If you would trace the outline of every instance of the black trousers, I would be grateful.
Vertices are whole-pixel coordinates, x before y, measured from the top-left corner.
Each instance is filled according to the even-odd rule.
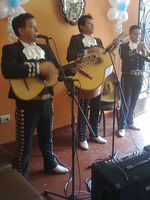
[[[99,120],[100,104],[100,100],[101,96],[100,95],[92,99],[85,99],[79,98],[78,100],[81,107],[87,119],[89,113],[87,112],[90,111],[89,122],[94,132],[94,135],[91,131],[90,134],[90,138],[94,138],[98,137],[99,133]],[[79,109],[78,110],[78,133],[79,141],[85,141],[86,139],[86,130],[87,126],[86,122]]]
[[[52,136],[53,122],[53,107],[52,98],[47,100],[33,101],[16,103],[16,152],[14,162],[14,166],[23,176],[27,177],[28,175],[28,167],[29,153],[31,149],[33,134],[36,127],[37,129],[39,146],[42,153],[44,164],[44,169],[47,170],[56,167],[57,163],[53,152],[53,140]]]
[[[132,125],[134,123],[133,120],[133,116],[135,107],[141,90],[143,81],[143,75],[135,76],[136,75],[122,74],[121,81],[121,85],[124,95],[128,109],[128,111],[126,108],[122,100],[122,104],[120,110],[119,128],[120,129],[125,129],[126,127],[126,121],[127,119],[127,124],[130,125]],[[124,119],[126,118],[126,120]]]

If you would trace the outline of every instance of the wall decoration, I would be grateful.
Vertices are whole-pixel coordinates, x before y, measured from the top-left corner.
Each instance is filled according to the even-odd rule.
[[[61,0],[62,4],[62,9],[65,16],[66,20],[72,24],[73,25],[75,25],[82,14],[83,14],[85,5],[85,0]]]
[[[127,11],[126,11],[129,4],[130,4],[130,0],[108,0],[110,4],[112,7],[108,10],[107,14],[107,18],[110,20],[116,20],[117,22],[116,27],[116,31],[119,33],[123,32],[122,31],[122,23],[128,20],[128,15]]]
[[[16,39],[16,37],[12,28],[11,22],[12,24],[12,19],[22,13],[25,13],[25,10],[19,5],[25,4],[29,2],[29,0],[0,0],[0,19],[6,18],[7,16],[8,20],[8,29],[7,27],[9,34],[9,40],[12,41],[15,39]]]

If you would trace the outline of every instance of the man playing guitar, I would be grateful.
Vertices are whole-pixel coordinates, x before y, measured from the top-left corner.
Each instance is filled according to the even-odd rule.
[[[47,87],[42,90],[40,94],[33,99],[28,100],[24,100],[18,97],[14,92],[11,87],[9,91],[9,98],[15,99],[16,105],[16,151],[13,166],[15,168],[27,179],[29,179],[28,175],[28,171],[29,153],[31,149],[33,134],[36,127],[37,129],[39,146],[42,153],[43,159],[43,164],[44,170],[47,174],[52,171],[56,173],[67,173],[69,170],[65,167],[59,165],[55,156],[53,152],[53,138],[52,134],[53,124],[53,87]],[[24,13],[14,18],[12,22],[12,26],[15,33],[19,40],[15,43],[4,46],[2,50],[2,61],[1,63],[3,76],[7,79],[23,79],[37,77],[40,75],[44,77],[48,77],[51,76],[51,63],[57,67],[59,66],[56,59],[53,54],[52,50],[43,44],[36,44],[37,32],[37,25],[35,19],[33,15],[29,13]]]
[[[98,38],[96,38],[92,37],[93,32],[94,30],[94,26],[92,21],[93,19],[91,15],[84,15],[79,18],[78,22],[78,26],[80,33],[80,34],[72,36],[70,42],[67,52],[67,59],[69,62],[78,59],[79,56],[84,54],[95,54],[96,56],[97,47],[102,47],[103,49],[102,41]],[[82,98],[80,95],[78,100],[81,107],[82,108],[85,115],[87,118],[88,112],[88,108],[90,108],[90,123],[92,130],[93,128],[94,134],[90,131],[90,138],[93,140],[103,144],[107,143],[107,141],[99,135],[99,121],[100,101],[100,93],[99,95],[91,99]],[[85,150],[88,150],[89,147],[87,142],[86,131],[86,123],[80,111],[78,109],[78,134],[80,143],[80,147]]]

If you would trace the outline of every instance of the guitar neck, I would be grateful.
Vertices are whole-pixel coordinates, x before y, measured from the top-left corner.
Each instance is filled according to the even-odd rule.
[[[72,62],[68,64],[62,66],[64,71],[65,72],[70,71],[70,70],[75,68],[77,64],[81,63],[81,60],[77,60],[77,61]]]

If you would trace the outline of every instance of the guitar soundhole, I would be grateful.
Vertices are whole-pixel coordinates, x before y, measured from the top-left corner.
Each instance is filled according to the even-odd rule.
[[[101,57],[97,57],[96,55],[89,55],[83,58],[83,62],[87,65],[97,65],[102,63],[103,62]]]
[[[102,59],[103,58],[98,57],[96,63],[94,64],[101,64],[103,62]]]

